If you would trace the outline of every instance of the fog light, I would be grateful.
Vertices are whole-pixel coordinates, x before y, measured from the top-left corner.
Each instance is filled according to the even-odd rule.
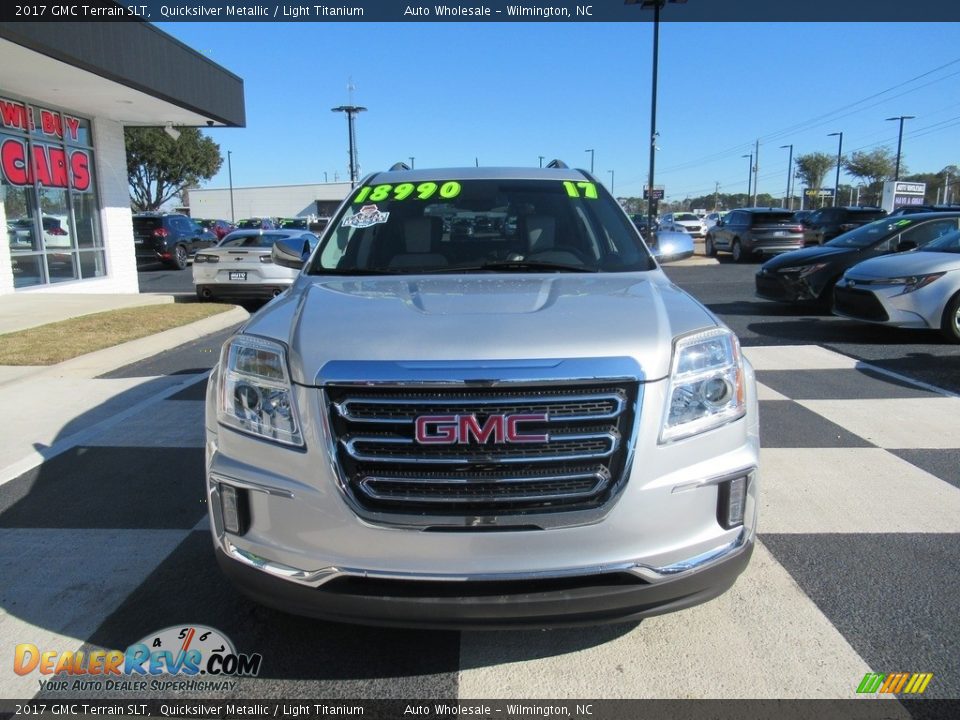
[[[742,525],[744,520],[747,483],[748,479],[745,475],[720,483],[718,490],[718,520],[724,528],[729,529]]]
[[[226,484],[220,484],[220,493],[222,514],[225,530],[233,534],[240,535],[245,533],[249,525],[249,514],[246,491],[238,489]]]

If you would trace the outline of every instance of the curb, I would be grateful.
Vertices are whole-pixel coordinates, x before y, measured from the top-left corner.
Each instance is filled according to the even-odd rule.
[[[49,366],[31,366],[22,373],[11,372],[8,379],[0,381],[0,386],[43,375],[54,377],[70,376],[80,378],[94,378],[105,373],[148,358],[187,342],[192,341],[242,322],[249,318],[249,312],[238,306],[230,310],[178,327],[83,355]]]

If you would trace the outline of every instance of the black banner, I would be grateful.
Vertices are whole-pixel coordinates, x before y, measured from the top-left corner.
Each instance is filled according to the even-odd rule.
[[[654,16],[652,6],[657,0],[625,2],[621,0],[536,0],[528,2],[403,2],[391,0],[328,0],[296,2],[209,0],[143,0],[121,3],[105,0],[90,0],[80,3],[37,0],[33,2],[5,1],[0,8],[0,21],[97,21],[146,20],[152,22],[589,22],[651,22]],[[661,0],[660,21],[669,22],[960,22],[960,3],[943,0],[915,0],[907,4],[899,0],[801,0],[685,0]]]
[[[0,720],[11,718],[44,718],[90,716],[109,716],[156,718],[195,718],[199,720],[248,720],[252,718],[327,718],[342,717],[384,720],[402,720],[406,718],[438,718],[447,719],[474,718],[582,718],[586,720],[659,720],[676,718],[686,720],[875,720],[899,718],[906,720],[954,720],[960,716],[960,700],[905,700],[868,698],[847,700],[431,700],[253,700],[249,699],[169,700],[124,699],[112,700],[82,698],[68,699],[0,700]]]

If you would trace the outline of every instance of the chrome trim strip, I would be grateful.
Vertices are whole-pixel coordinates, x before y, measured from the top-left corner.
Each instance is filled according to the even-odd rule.
[[[565,441],[604,440],[609,443],[609,448],[602,452],[562,454],[562,447],[558,447],[559,454],[538,455],[500,456],[494,450],[500,446],[490,445],[491,452],[485,454],[457,455],[430,457],[415,455],[393,455],[389,456],[364,454],[356,448],[356,444],[362,442],[394,444],[416,447],[413,438],[404,438],[373,436],[355,436],[339,441],[351,458],[360,462],[435,464],[457,465],[492,462],[503,463],[561,462],[600,459],[612,456],[619,446],[619,434],[612,432],[571,435],[550,436],[548,445],[552,447]],[[522,448],[523,444],[507,446]],[[467,445],[468,448],[488,446]],[[465,446],[455,445],[461,448]]]
[[[645,383],[648,379],[643,370],[634,358],[624,357],[594,358],[458,361],[425,361],[421,360],[399,361],[330,361],[321,368],[315,379],[316,386],[334,385],[351,385],[366,387],[395,385],[407,388],[421,386],[501,387],[518,384],[537,385],[554,385],[569,382],[613,382],[624,381]]]
[[[600,393],[569,396],[559,395],[546,397],[540,396],[506,396],[499,398],[419,399],[379,398],[374,397],[368,398],[351,397],[332,405],[339,415],[347,421],[359,423],[407,424],[415,421],[415,416],[399,418],[372,418],[356,417],[351,414],[349,408],[350,404],[365,404],[378,406],[418,405],[439,406],[450,405],[481,406],[519,404],[527,405],[522,412],[531,412],[530,407],[546,406],[550,416],[546,422],[568,422],[612,419],[620,416],[624,411],[626,400],[620,393]],[[548,406],[555,404],[590,401],[612,402],[615,408],[611,413],[578,415],[551,415]]]
[[[608,480],[601,472],[567,474],[516,478],[499,478],[487,482],[456,478],[411,478],[384,476],[366,476],[357,485],[370,499],[398,502],[455,504],[481,501],[485,503],[502,503],[576,499],[589,497],[597,493]],[[423,494],[406,496],[378,493],[371,483],[388,482],[413,486],[431,484],[468,488],[489,484],[499,486],[511,483],[518,485],[521,489],[524,484],[538,482],[573,481],[582,479],[593,480],[592,488],[570,492],[557,491],[550,493],[519,495],[487,496],[480,498],[451,497],[440,495]]]
[[[294,493],[288,490],[246,480],[243,480],[212,471],[209,474],[210,479],[218,483],[225,483],[240,488],[265,493],[269,495],[291,499],[295,497]]]
[[[667,566],[654,567],[634,562],[616,563],[605,565],[522,573],[435,574],[374,571],[355,568],[331,567],[310,571],[275,562],[239,548],[225,539],[222,548],[230,558],[281,579],[312,587],[318,587],[337,577],[349,576],[379,579],[432,582],[507,581],[583,577],[620,572],[630,573],[651,584],[667,581],[705,568],[741,551],[747,543],[747,532],[744,527],[734,540],[712,550]]]

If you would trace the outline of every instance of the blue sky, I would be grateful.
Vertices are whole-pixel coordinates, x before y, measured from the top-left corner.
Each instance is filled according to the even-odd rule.
[[[329,109],[349,101],[347,86],[352,77],[354,103],[369,108],[357,121],[358,154],[364,174],[415,156],[417,168],[474,165],[537,165],[539,154],[589,169],[592,147],[597,176],[620,195],[640,195],[647,176],[652,32],[651,23],[214,23],[157,23],[156,25],[245,80],[247,128],[208,130],[224,152],[232,151],[234,186],[298,184],[348,178],[346,117]],[[665,185],[668,200],[712,193],[717,181],[722,192],[746,192],[749,153],[760,138],[759,191],[781,196],[786,188],[788,151],[778,146],[793,143],[795,153],[837,153],[837,139],[827,133],[843,131],[844,152],[886,145],[896,150],[898,123],[883,120],[889,116],[914,115],[904,126],[903,161],[910,171],[935,171],[960,162],[960,57],[956,23],[816,23],[661,23],[658,114],[657,184]],[[226,164],[205,187],[227,187]]]

